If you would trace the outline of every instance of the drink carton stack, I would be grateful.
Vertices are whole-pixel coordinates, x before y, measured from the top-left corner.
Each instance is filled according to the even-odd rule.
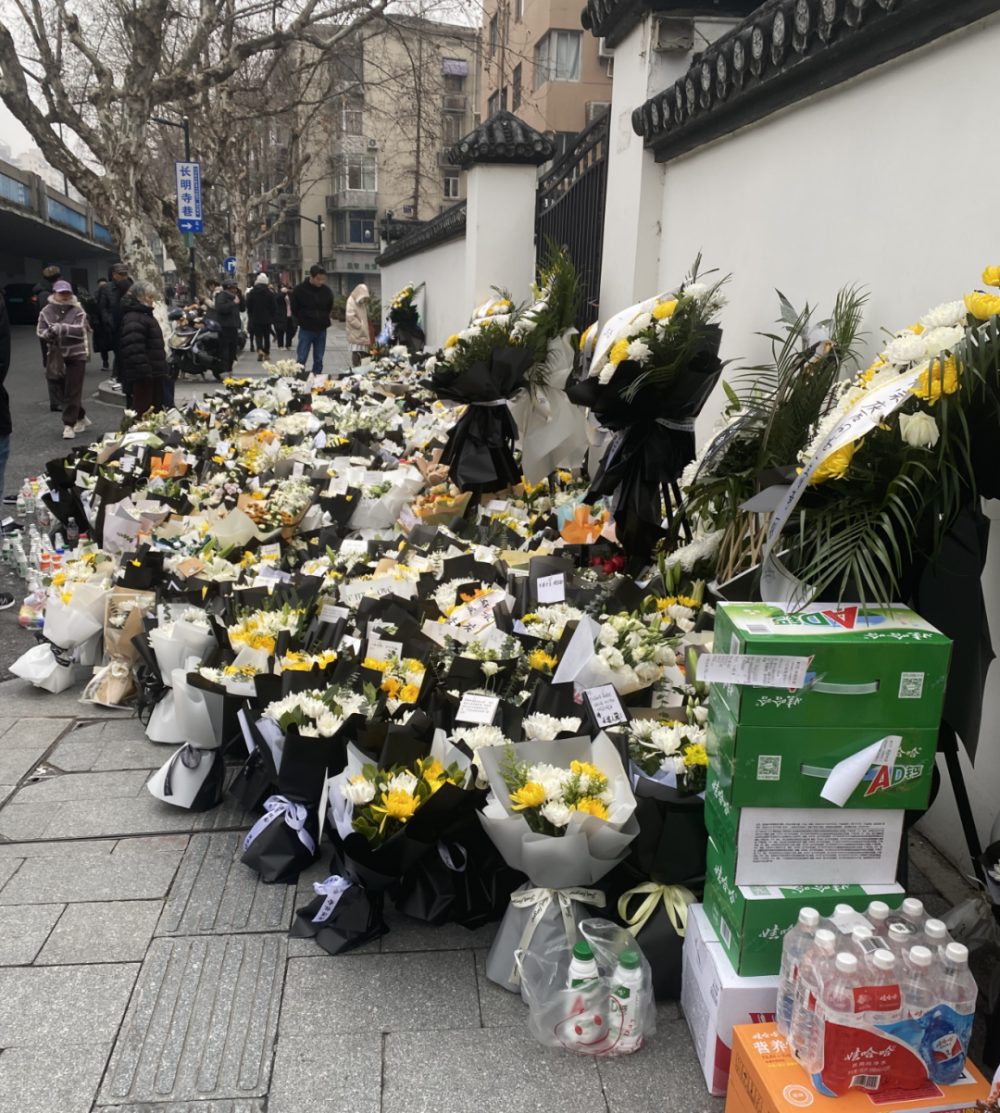
[[[714,653],[770,659],[754,663],[758,679],[788,676],[795,657],[803,679],[796,688],[716,682],[712,685],[708,733],[709,769],[705,814],[709,837],[704,913],[718,941],[715,961],[732,965],[720,980],[778,978],[772,1044],[785,1043],[811,1093],[837,1099],[854,1090],[874,1095],[956,1084],[963,1076],[976,993],[965,951],[895,883],[905,810],[927,807],[951,650],[951,642],[912,611],[902,608],[836,607],[817,603],[798,613],[770,605],[726,604],[716,614]]]

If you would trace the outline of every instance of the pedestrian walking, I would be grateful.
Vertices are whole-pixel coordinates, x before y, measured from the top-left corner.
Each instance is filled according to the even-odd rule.
[[[288,285],[282,284],[276,295],[276,312],[274,326],[274,330],[279,350],[291,350],[292,343],[297,327],[292,314],[290,291]]]
[[[125,379],[130,384],[133,407],[140,418],[147,412],[160,410],[163,406],[162,383],[168,378],[167,359],[163,334],[154,314],[155,288],[151,283],[137,281],[122,298],[121,307],[120,353]]]
[[[258,362],[270,357],[271,328],[275,316],[276,308],[273,294],[269,288],[267,273],[260,273],[246,298],[249,330],[253,346],[256,350]]]
[[[297,352],[297,362],[304,366],[311,349],[313,355],[312,372],[317,375],[322,373],[327,331],[330,326],[333,306],[333,293],[326,285],[326,271],[320,264],[314,264],[310,269],[310,277],[295,287],[291,297],[291,310],[299,329]]]
[[[111,348],[111,339],[105,326],[101,314],[101,290],[109,283],[106,278],[100,277],[98,281],[96,296],[97,309],[92,322],[94,337],[94,348],[101,354],[103,372],[110,372],[109,355]]]
[[[61,278],[61,269],[57,266],[53,265],[43,268],[43,279],[33,287],[32,294],[35,299],[40,311],[45,307],[52,293],[53,283]],[[56,412],[62,410],[64,403],[61,382],[55,382],[49,381],[48,387],[50,412]],[[48,356],[48,341],[40,337],[40,344],[43,368],[47,366]]]
[[[112,265],[110,272],[110,281],[99,291],[98,298],[99,311],[102,325],[107,333],[109,348],[113,353],[113,374],[131,409],[131,399],[129,386],[122,376],[119,346],[119,333],[121,322],[121,301],[133,283],[126,263],[122,262]]]
[[[238,284],[234,278],[225,278],[221,290],[216,296],[215,305],[215,318],[221,327],[219,350],[219,358],[223,366],[224,377],[231,376],[237,354],[238,332],[241,325],[241,314],[244,310],[244,300]]]
[[[49,360],[46,370],[46,377],[51,380],[61,376],[64,400],[63,415],[63,438],[72,439],[76,433],[82,432],[92,423],[86,416],[82,401],[85,369],[88,356],[87,341],[88,325],[86,312],[74,295],[70,283],[60,280],[55,282],[48,302],[40,313],[36,334],[49,342]]]
[[[367,285],[359,284],[352,291],[347,300],[345,316],[346,320],[346,336],[352,355],[352,365],[356,367],[360,365],[362,359],[371,351],[371,337],[366,305],[370,297]]]

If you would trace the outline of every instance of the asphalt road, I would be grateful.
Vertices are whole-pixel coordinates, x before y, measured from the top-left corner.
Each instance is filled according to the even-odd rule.
[[[63,439],[61,413],[50,412],[39,343],[32,327],[15,325],[12,329],[12,360],[5,384],[10,399],[12,422],[11,450],[5,474],[4,493],[17,493],[25,477],[35,476],[44,471],[46,462],[64,455],[72,445],[85,443],[86,435],[80,434],[71,442]],[[14,608],[0,613],[0,677],[6,677],[9,664],[34,644],[33,636],[23,631],[18,622],[18,611],[21,599],[25,593],[24,584],[6,565],[0,565],[0,590],[14,593],[18,601]],[[120,426],[122,409],[92,399],[100,382],[109,376],[101,371],[101,358],[97,355],[91,358],[87,368],[84,391],[84,407],[93,424],[86,432],[94,439]],[[13,507],[4,507],[3,517],[13,516]]]

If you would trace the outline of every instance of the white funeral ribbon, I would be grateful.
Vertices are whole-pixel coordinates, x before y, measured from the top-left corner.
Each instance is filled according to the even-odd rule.
[[[603,908],[607,902],[604,892],[577,887],[564,889],[535,888],[511,893],[511,903],[518,908],[531,908],[532,910],[526,923],[517,949],[518,953],[526,951],[530,944],[536,929],[554,899],[558,900],[568,944],[571,950],[577,940],[576,924],[572,909],[572,900]],[[509,984],[519,987],[521,980],[520,970],[516,959],[508,980]]]
[[[593,353],[589,366],[589,375],[593,375],[600,370],[600,363],[603,357],[609,352],[616,340],[617,335],[623,325],[631,323],[642,311],[640,307],[642,303],[638,303],[619,312],[611,317],[601,329],[593,348]],[[669,299],[669,293],[665,292],[658,295],[656,300],[661,301]]]
[[[334,911],[344,893],[353,885],[349,879],[334,874],[321,883],[313,883],[315,894],[326,898],[317,914],[312,919],[312,923],[321,923],[326,921]]]
[[[454,858],[448,846],[443,842],[439,840],[438,845],[439,856],[448,869],[454,872],[465,872],[468,865],[468,856],[464,847],[459,844],[454,844],[456,851],[460,851],[462,856],[463,861],[461,866],[456,865]]]
[[[198,748],[189,743],[185,743],[174,754],[170,760],[163,780],[163,791],[165,796],[173,796],[173,791],[171,781],[172,774],[178,758],[187,769],[194,770],[199,768],[202,760],[202,754],[209,751]]]
[[[495,407],[508,405],[508,398],[501,398],[493,401],[470,401],[468,405],[484,407]]]
[[[870,393],[847,412],[822,441],[807,464],[797,476],[771,518],[762,558],[761,593],[764,602],[775,603],[791,602],[802,603],[807,602],[810,589],[787,570],[772,552],[782,530],[818,468],[835,452],[865,435],[905,402],[925,371],[932,377],[935,364],[943,368],[943,359],[937,357],[931,362],[897,376]]]
[[[243,849],[244,853],[256,838],[272,823],[283,816],[286,823],[297,835],[300,841],[311,853],[315,853],[315,844],[309,832],[304,829],[307,816],[307,809],[304,805],[295,803],[280,795],[268,797],[265,803],[266,814],[253,825],[244,842]]]

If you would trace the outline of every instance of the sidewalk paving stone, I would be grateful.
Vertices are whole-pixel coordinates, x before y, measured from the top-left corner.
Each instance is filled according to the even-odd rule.
[[[254,1099],[216,1100],[186,1102],[148,1103],[106,1106],[99,1106],[101,1113],[267,1113],[267,1099],[255,1098]]]
[[[258,932],[287,931],[294,915],[296,887],[264,884],[259,875],[240,862],[243,834],[212,834],[199,834],[192,836],[156,931],[157,936],[170,935],[221,934],[232,932]]]
[[[152,943],[114,1049],[99,1098],[99,1105],[157,1102],[200,1101],[261,1096],[267,1093],[285,962],[285,940],[279,935],[243,935],[226,937],[158,938]]]
[[[107,1051],[106,1047],[71,1044],[60,1044],[55,1054],[52,1047],[9,1048],[0,1055],[0,1109],[18,1113],[89,1113],[106,1065]]]
[[[117,717],[134,718],[134,711],[124,709],[118,712],[108,708],[80,702],[81,689],[77,685],[61,693],[54,694],[35,687],[27,680],[17,678],[0,682],[0,705],[3,709],[5,717],[15,718],[42,717],[49,719],[99,720]]]
[[[712,1097],[707,1093],[701,1069],[686,1021],[679,1019],[661,1022],[658,1011],[656,1035],[639,1054],[598,1060],[597,1065],[607,1099],[609,1113],[639,1113],[645,1111],[660,1113],[722,1113],[726,1099]]]
[[[63,904],[0,907],[0,966],[27,965],[32,963],[45,943],[65,907]]]
[[[136,798],[142,791],[148,776],[145,770],[91,773],[66,773],[46,778],[23,786],[19,791],[17,801],[18,805],[42,802],[47,804],[81,800],[92,802],[110,798]]]
[[[386,1037],[382,1101],[382,1113],[500,1113],[534,1110],[544,1113],[608,1113],[595,1060],[543,1047],[524,1030],[507,1029],[442,1031],[429,1034],[419,1031],[396,1031]],[[430,1054],[438,1069],[424,1069],[415,1074],[414,1065],[425,1061]],[[642,1107],[634,1107],[629,1113],[646,1113]],[[667,1088],[666,1079],[660,1078],[660,1087]],[[650,1112],[663,1108],[650,1105]]]
[[[90,903],[104,901],[164,899],[182,858],[179,851],[104,856],[100,855],[82,856],[74,860],[71,869],[58,857],[32,858],[24,860],[17,873],[0,891],[0,905],[21,905],[61,903]]]
[[[320,957],[289,959],[280,1030],[281,1036],[308,1036],[316,1031],[317,1017],[335,1018],[338,1032],[412,1030],[428,1032],[437,1029],[479,1027],[479,1010],[472,951],[330,956],[316,949]]]
[[[379,1033],[338,1033],[332,1027],[324,1026],[309,1037],[280,1037],[277,1045],[273,1075],[268,1102],[269,1113],[380,1113],[381,1103],[383,1036]]]
[[[51,1055],[62,1045],[85,1044],[110,1048],[124,1016],[140,965],[135,964],[49,967],[21,967],[0,969],[0,1047],[41,1047]]]
[[[436,926],[408,917],[395,911],[388,900],[384,919],[391,930],[381,938],[381,953],[424,951],[463,950],[490,946],[499,928],[499,923],[491,923],[472,931],[458,924],[447,924]]]
[[[61,965],[83,963],[142,962],[163,908],[162,901],[127,900],[114,902],[68,904],[36,960],[37,965]]]

